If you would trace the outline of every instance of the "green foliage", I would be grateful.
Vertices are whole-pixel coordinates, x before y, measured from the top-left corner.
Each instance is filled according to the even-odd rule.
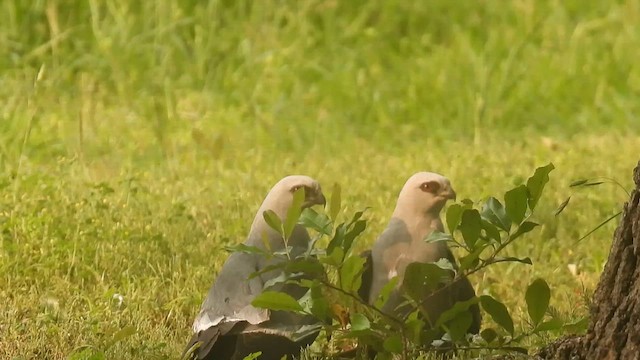
[[[506,192],[504,196],[505,205],[505,209],[506,213],[511,221],[515,224],[520,224],[523,220],[526,214],[527,209],[528,189],[525,185],[520,185],[513,189]]]
[[[302,206],[305,199],[305,192],[304,187],[302,187],[294,192],[293,200],[292,204],[287,213],[286,218],[283,225],[283,235],[285,239],[289,239],[295,226],[298,222],[300,215],[302,211]]]
[[[482,295],[484,296],[480,296],[480,302],[484,310],[491,316],[494,321],[510,334],[513,335],[514,333],[514,326],[513,321],[510,314],[508,310],[504,304],[487,295]]]
[[[284,232],[283,225],[282,221],[275,212],[271,210],[268,210],[263,213],[263,216],[265,221],[273,230],[277,231],[280,235],[284,236]]]
[[[551,295],[550,289],[547,283],[542,279],[536,279],[526,290],[525,298],[529,315],[534,327],[538,325],[542,320],[548,308]]]
[[[331,234],[333,225],[329,217],[324,214],[318,213],[313,209],[309,208],[304,211],[300,219],[300,223],[306,227],[314,230],[323,235],[327,235]]]
[[[330,207],[329,215],[331,219],[336,219],[340,211],[341,205],[341,188],[339,184],[335,183],[331,194]]]
[[[257,353],[253,353],[243,358],[243,360],[255,360],[260,358],[260,355],[262,355],[262,352],[255,352]]]
[[[481,219],[480,214],[477,209],[467,209],[463,211],[462,216],[461,222],[458,228],[462,234],[465,244],[470,248],[474,248],[477,241],[481,234],[482,227],[482,223]]]
[[[256,307],[261,308],[266,308],[272,310],[277,310],[295,312],[303,312],[304,310],[302,306],[298,302],[298,301],[286,293],[274,291],[264,291],[253,300],[251,304]]]
[[[529,201],[528,204],[530,209],[535,208],[542,194],[543,189],[549,180],[549,173],[555,168],[552,163],[546,166],[536,169],[534,175],[529,178],[526,185],[528,192],[528,197]]]
[[[401,284],[407,296],[417,303],[419,303],[443,284],[449,284],[453,277],[450,266],[443,266],[438,263],[421,263],[415,262],[407,265],[402,284]],[[435,322],[436,319],[429,319],[429,322]]]
[[[491,223],[496,225],[500,229],[509,232],[511,225],[511,220],[507,216],[505,208],[498,200],[493,197],[489,197],[483,207],[482,212],[482,217],[490,221]]]
[[[346,291],[350,293],[358,292],[356,291],[361,287],[362,273],[364,269],[365,259],[357,255],[352,255],[346,258],[339,268],[339,277],[341,288]]]

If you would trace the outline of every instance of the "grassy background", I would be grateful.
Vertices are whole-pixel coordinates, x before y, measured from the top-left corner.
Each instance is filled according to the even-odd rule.
[[[189,336],[191,322],[225,254],[222,246],[242,241],[257,207],[272,184],[286,174],[302,173],[314,176],[329,189],[334,182],[342,183],[346,215],[370,205],[370,225],[358,245],[366,248],[385,226],[402,183],[417,170],[433,170],[449,176],[460,197],[480,198],[502,192],[529,176],[535,167],[551,161],[557,166],[536,217],[545,225],[512,249],[512,255],[531,256],[535,265],[499,265],[471,279],[479,292],[500,296],[515,312],[518,324],[524,324],[523,291],[533,278],[543,275],[553,287],[552,305],[567,319],[585,314],[584,294],[590,294],[605,263],[614,226],[610,224],[577,245],[575,240],[620,208],[627,194],[609,184],[574,193],[567,185],[577,178],[604,176],[615,178],[628,189],[639,152],[640,36],[640,4],[633,0],[533,0],[433,1],[238,0],[131,2],[111,0],[7,0],[0,2],[0,297],[0,358],[57,359],[104,351],[108,359],[176,358]],[[559,218],[551,210],[573,193],[572,203]],[[115,332],[135,328],[135,334],[111,346]],[[578,264],[579,275],[569,273],[567,264]],[[123,295],[121,306],[113,295]]]

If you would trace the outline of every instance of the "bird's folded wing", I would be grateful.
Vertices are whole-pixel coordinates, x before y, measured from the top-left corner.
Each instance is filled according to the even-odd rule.
[[[194,332],[200,331],[220,323],[245,321],[251,324],[256,324],[269,320],[269,310],[256,308],[250,305],[254,298],[262,292],[263,286],[262,279],[258,276],[249,279],[256,270],[256,260],[254,255],[239,253],[233,253],[225,263],[208,294],[199,313],[194,322]]]
[[[245,326],[242,330],[242,334],[259,333],[270,334],[284,337],[294,342],[297,342],[311,336],[317,336],[318,332],[322,329],[322,323],[308,324],[286,324],[267,321],[261,324]]]

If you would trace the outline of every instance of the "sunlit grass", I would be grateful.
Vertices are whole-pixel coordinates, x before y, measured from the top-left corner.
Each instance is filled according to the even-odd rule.
[[[608,184],[575,191],[567,186],[576,178],[612,176],[629,189],[640,146],[637,96],[640,89],[638,7],[634,1],[566,1],[472,2],[464,4],[442,0],[425,3],[338,1],[209,1],[144,2],[134,6],[114,1],[81,3],[5,1],[0,4],[0,45],[9,55],[0,57],[0,284],[0,358],[65,358],[84,349],[106,351],[107,359],[176,358],[189,337],[191,321],[226,254],[222,247],[242,241],[261,200],[273,183],[286,174],[303,173],[316,177],[328,190],[335,181],[342,185],[346,215],[369,206],[369,226],[357,246],[367,248],[385,226],[400,188],[408,176],[421,169],[448,175],[461,199],[499,194],[529,176],[534,168],[552,161],[556,166],[536,217],[544,226],[511,249],[513,255],[532,257],[535,265],[498,265],[471,279],[478,292],[498,296],[515,311],[519,324],[527,319],[522,308],[526,285],[539,275],[547,279],[553,290],[552,307],[572,319],[585,314],[584,295],[593,290],[607,257],[615,221],[578,244],[577,240],[602,220],[618,211],[627,194]],[[116,332],[132,325],[135,334],[109,346]],[[571,194],[571,203],[559,217],[552,211]],[[567,265],[575,263],[580,273],[572,275]]]

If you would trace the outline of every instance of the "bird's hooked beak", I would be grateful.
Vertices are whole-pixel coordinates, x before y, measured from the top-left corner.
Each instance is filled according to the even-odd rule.
[[[451,188],[449,188],[448,192],[445,193],[445,199],[449,199],[455,201],[456,201],[457,196],[455,191]]]
[[[307,198],[305,202],[305,207],[310,207],[316,205],[322,205],[324,208],[326,205],[326,199],[323,193],[322,192],[318,192]]]
[[[318,205],[322,205],[324,209],[325,206],[326,208],[326,199],[323,193],[321,192],[320,191],[318,198]]]

